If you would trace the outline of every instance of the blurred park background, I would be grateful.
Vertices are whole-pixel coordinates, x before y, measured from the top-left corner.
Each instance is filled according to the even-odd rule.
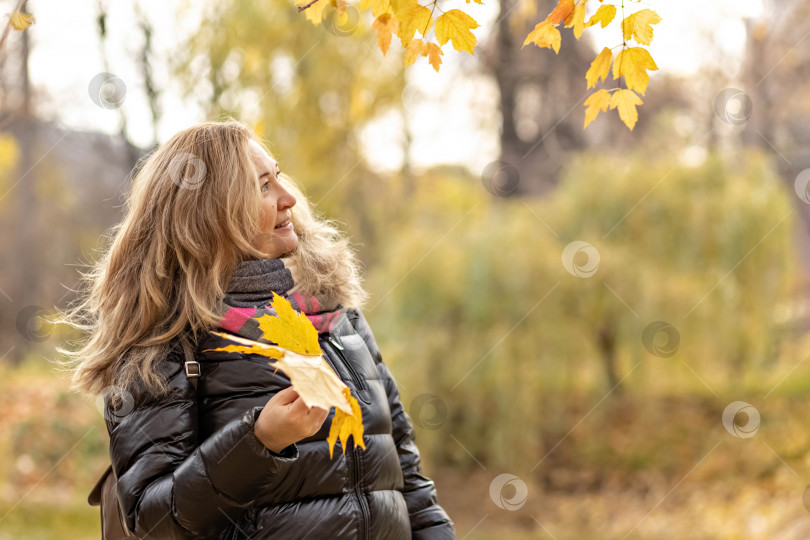
[[[87,505],[87,493],[109,462],[106,429],[96,404],[68,390],[67,376],[55,370],[56,347],[72,336],[64,328],[44,326],[40,317],[73,301],[81,268],[94,257],[102,234],[118,221],[135,161],[183,127],[229,114],[250,124],[272,147],[283,171],[298,180],[321,213],[340,222],[358,247],[372,296],[365,312],[415,425],[425,474],[436,481],[440,501],[456,523],[459,538],[650,539],[800,539],[810,537],[810,429],[805,424],[810,403],[810,312],[810,4],[803,0],[647,2],[663,16],[650,49],[658,63],[632,133],[611,110],[583,131],[586,69],[603,42],[615,44],[615,36],[587,32],[579,42],[564,30],[561,51],[520,46],[533,25],[554,7],[551,0],[507,0],[467,6],[481,24],[475,56],[446,48],[439,74],[423,58],[405,69],[397,40],[384,57],[364,16],[351,25],[330,15],[316,28],[289,1],[139,2],[30,0],[25,7],[38,21],[25,32],[12,32],[0,52],[0,294],[0,539],[100,538],[98,508]],[[0,12],[11,12],[18,1],[4,0]]]

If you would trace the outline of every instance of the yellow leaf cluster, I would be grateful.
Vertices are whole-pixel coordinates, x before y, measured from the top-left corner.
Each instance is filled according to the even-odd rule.
[[[370,9],[374,19],[371,28],[377,32],[377,43],[384,55],[389,50],[393,35],[398,36],[404,51],[405,65],[413,64],[420,56],[425,56],[438,73],[441,64],[442,46],[450,41],[456,51],[473,53],[477,40],[471,30],[479,27],[475,19],[460,9],[450,9],[433,20],[433,10],[415,0],[360,0],[359,9]],[[626,89],[617,88],[613,97],[597,91],[585,101],[586,111],[584,130],[603,111],[616,108],[622,121],[632,130],[637,120],[636,105],[643,104],[637,94],[645,95],[649,80],[648,71],[659,69],[648,50],[638,46],[628,46],[627,42],[632,39],[640,45],[650,45],[653,37],[653,26],[663,19],[652,9],[640,9],[621,20],[622,49],[614,57],[612,49],[605,47],[592,62],[585,75],[588,89],[607,79],[612,67],[613,78],[620,81],[624,77]],[[618,6],[599,0],[600,5],[586,22],[586,8],[589,0],[558,0],[552,11],[542,21],[538,22],[524,40],[521,49],[530,43],[539,47],[552,49],[558,55],[562,41],[559,24],[571,29],[575,38],[580,40],[585,28],[600,25],[603,29],[616,19]],[[340,9],[346,0],[296,0],[296,5],[307,6],[307,18],[317,25],[321,21],[323,8],[328,2]],[[432,26],[438,43],[424,41]],[[466,0],[467,5],[472,1],[483,5],[483,0]],[[434,0],[429,5],[436,7]]]
[[[612,69],[613,78],[617,80],[624,78],[626,89],[616,88],[613,96],[605,89],[598,90],[585,101],[585,120],[583,129],[593,122],[600,112],[617,109],[620,118],[631,131],[638,121],[637,106],[643,103],[638,94],[645,95],[650,79],[648,71],[658,70],[657,66],[648,50],[639,46],[628,46],[627,41],[632,39],[640,44],[649,45],[653,37],[653,25],[658,23],[663,19],[651,9],[642,9],[626,17],[621,22],[622,40],[622,48],[614,58],[612,49],[604,47],[591,64],[586,74],[587,88],[591,88],[601,81],[606,81]],[[616,13],[616,6],[605,4],[601,5],[585,26],[599,24],[604,28],[614,20]]]
[[[264,337],[277,345],[272,345],[221,332],[211,332],[236,344],[208,350],[261,355],[276,359],[271,365],[283,371],[289,378],[293,387],[308,407],[317,406],[327,410],[334,406],[335,412],[327,441],[331,459],[335,442],[339,437],[345,455],[345,446],[349,435],[353,436],[356,445],[364,448],[362,414],[360,407],[349,388],[326,362],[318,341],[318,333],[305,314],[296,312],[285,298],[275,293],[271,304],[278,316],[265,315],[257,319]]]
[[[585,76],[588,89],[602,81],[606,81],[612,69],[613,78],[619,80],[623,77],[627,86],[625,90],[619,89],[612,97],[608,89],[597,90],[583,103],[586,107],[584,129],[603,111],[618,109],[620,119],[632,130],[638,119],[636,106],[643,103],[636,93],[643,95],[649,82],[649,71],[658,69],[651,55],[642,47],[627,47],[627,40],[633,39],[640,44],[649,45],[653,36],[653,25],[662,21],[661,17],[651,9],[642,9],[626,17],[621,21],[622,49],[614,58],[612,50],[605,46],[592,62]],[[550,48],[558,55],[561,45],[561,34],[558,27],[561,23],[567,28],[571,28],[575,38],[580,39],[584,29],[598,24],[604,29],[616,18],[617,10],[615,5],[602,3],[589,19],[585,20],[587,0],[559,0],[550,14],[535,26],[525,39],[522,48],[531,43],[543,48]]]
[[[403,48],[405,65],[413,64],[420,56],[426,57],[430,65],[438,72],[442,63],[443,47],[449,40],[456,51],[473,53],[478,40],[471,31],[479,27],[477,21],[467,13],[459,9],[450,9],[434,19],[432,14],[433,10],[415,0],[361,0],[357,7],[362,10],[370,10],[374,19],[371,27],[377,34],[377,45],[384,55],[388,53],[394,34],[398,37]],[[343,0],[314,0],[295,0],[295,4],[307,12],[306,18],[317,25],[322,21],[324,7],[329,4],[338,6],[343,5]],[[433,28],[437,43],[424,40],[431,29]],[[467,5],[472,2],[483,5],[483,0],[466,0]]]

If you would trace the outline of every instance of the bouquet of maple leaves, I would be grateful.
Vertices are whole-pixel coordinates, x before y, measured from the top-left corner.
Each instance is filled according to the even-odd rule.
[[[353,436],[355,445],[364,449],[362,415],[360,407],[349,388],[326,362],[318,341],[318,333],[306,315],[295,311],[287,299],[274,292],[271,305],[278,315],[274,317],[266,314],[257,319],[264,338],[277,344],[271,345],[221,332],[210,332],[235,343],[224,347],[205,350],[258,354],[274,359],[269,364],[282,371],[290,378],[292,386],[308,406],[317,406],[327,410],[334,406],[335,412],[327,439],[331,460],[335,442],[340,439],[344,455],[349,435]]]

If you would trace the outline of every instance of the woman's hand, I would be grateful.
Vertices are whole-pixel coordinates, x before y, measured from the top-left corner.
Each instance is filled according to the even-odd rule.
[[[291,386],[276,393],[266,404],[256,421],[254,428],[255,435],[269,450],[278,453],[291,444],[316,433],[322,426],[330,411],[316,406],[308,407],[300,397],[296,390]]]

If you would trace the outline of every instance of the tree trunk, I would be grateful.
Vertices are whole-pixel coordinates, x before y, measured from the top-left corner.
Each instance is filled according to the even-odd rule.
[[[552,0],[538,0],[537,16],[514,33],[510,26],[510,15],[519,0],[501,0],[496,35],[483,54],[483,69],[494,77],[500,93],[501,129],[501,164],[496,169],[510,168],[518,180],[500,195],[505,196],[534,195],[546,193],[558,183],[560,169],[570,153],[581,150],[586,147],[586,137],[582,130],[584,110],[582,104],[586,95],[585,74],[595,53],[584,35],[579,41],[561,23],[562,44],[558,55],[549,49],[542,49],[532,44],[523,45],[525,38],[534,26],[554,8]]]

